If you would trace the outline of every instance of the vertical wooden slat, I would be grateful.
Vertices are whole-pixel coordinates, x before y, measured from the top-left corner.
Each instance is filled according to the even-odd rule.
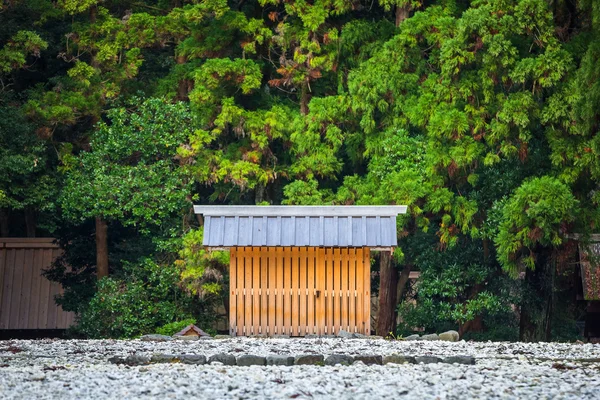
[[[268,320],[268,296],[267,292],[268,280],[268,262],[267,247],[260,247],[260,258],[261,256],[260,265],[260,298],[261,302],[260,317],[260,332],[263,336],[267,334]],[[262,219],[264,220],[263,225],[266,230],[266,216]],[[264,242],[266,244],[266,236]]]
[[[29,315],[27,323],[27,329],[37,329],[37,317],[39,310],[40,303],[43,301],[40,295],[40,284],[41,279],[45,279],[42,275],[42,270],[49,267],[49,265],[43,265],[42,249],[32,249],[32,264],[31,291],[32,297],[29,308]],[[65,318],[64,324],[67,326],[68,320]],[[63,310],[62,312],[66,314]]]
[[[259,333],[260,323],[260,306],[261,308],[260,299],[260,247],[252,247],[252,270],[253,268],[252,277],[253,277],[252,284],[252,327],[251,331],[253,335],[257,335]]]
[[[291,248],[285,246],[284,251],[284,264],[282,269],[284,278],[284,282],[282,290],[284,293],[284,314],[283,319],[284,331],[288,334],[293,335],[293,331],[291,326],[292,316],[292,282],[291,284],[293,278],[292,273],[292,261]]]
[[[307,261],[308,254],[306,246],[299,249],[299,289],[300,293],[299,304],[299,335],[304,336],[307,332],[307,298],[309,295],[308,291],[307,278],[307,267],[308,259]]]
[[[27,329],[27,325],[29,316],[29,307],[32,299],[32,295],[36,295],[36,301],[39,295],[31,293],[31,282],[33,271],[33,249],[23,249],[22,277],[21,288],[21,292],[19,298],[19,304],[17,325],[16,329]]]
[[[307,334],[315,334],[315,319],[316,315],[315,308],[315,298],[316,294],[315,277],[315,271],[316,251],[315,247],[309,247],[307,250],[307,287],[308,291],[307,304],[307,326],[306,330]]]
[[[245,299],[244,309],[245,307],[244,326],[244,335],[249,336],[252,332],[252,315],[253,311],[252,298],[252,290],[253,278],[252,280],[253,263],[252,252],[250,247],[244,247],[245,257],[245,283],[244,287]]]
[[[344,247],[341,251],[341,295],[341,328],[349,332],[350,332],[349,323],[348,311],[349,311],[349,270],[349,249]]]
[[[0,307],[0,329],[9,329],[10,325],[10,320],[12,297],[13,297],[12,293],[15,289],[13,283],[15,268],[15,263],[16,249],[6,249],[5,256],[4,287]]]
[[[296,336],[299,335],[298,329],[298,325],[299,297],[298,290],[299,286],[299,276],[298,253],[298,247],[290,247],[290,261],[291,259],[290,268],[291,273],[290,280],[290,286],[288,286],[291,294],[290,326],[291,334]]]
[[[236,336],[237,311],[237,251],[235,247],[230,248],[230,257],[229,280],[229,292],[230,296],[229,303],[229,331],[231,336]]]
[[[333,248],[327,248],[326,251],[327,289],[326,312],[326,332],[330,335],[335,334],[334,327],[334,290],[335,288],[334,283],[334,279],[333,252]]]
[[[40,299],[41,299],[39,312],[38,319],[38,327],[41,329],[48,329],[48,313],[49,307],[53,306],[53,302],[49,301],[50,297],[50,282],[47,278],[42,278],[40,288]],[[53,262],[52,249],[44,249],[42,257],[42,265],[49,265]]]
[[[364,301],[363,310],[365,322],[365,335],[370,335],[370,306],[371,302],[370,293],[371,295],[370,286],[370,248],[365,248],[363,253],[364,273],[364,296],[363,303]]]
[[[364,279],[363,268],[363,258],[364,252],[362,248],[357,248],[356,251],[355,265],[356,281],[356,324],[358,333],[364,333],[364,329],[363,298]]]
[[[334,294],[333,299],[333,331],[335,335],[338,331],[339,332],[341,324],[341,270],[340,266],[341,262],[341,257],[340,248],[333,248],[333,290]]]
[[[349,308],[348,312],[349,326],[349,332],[356,332],[356,270],[356,249],[352,247],[349,251]]]
[[[15,252],[15,256],[14,271],[12,285],[13,285],[9,324],[9,328],[13,329],[18,327],[19,321],[19,308],[21,297],[23,278],[24,254],[24,249],[18,249],[18,248],[14,250]]]
[[[276,324],[276,328],[277,334],[285,334],[284,311],[284,269],[283,271],[284,263],[284,249],[281,247],[276,247],[276,258],[275,256],[276,264]]]
[[[269,293],[268,298],[268,313],[269,335],[274,335],[276,327],[276,318],[277,307],[276,303],[277,299],[276,294],[277,274],[276,257],[275,248],[269,246],[268,255],[268,289]]]
[[[325,249],[321,247],[317,248],[316,267],[316,288],[320,293],[316,300],[315,307],[316,311],[315,321],[316,319],[316,333],[322,336],[325,332],[326,318],[325,309],[326,299],[325,294],[327,289],[325,284],[326,282],[325,253]]]
[[[243,247],[236,247],[236,261],[237,267],[236,290],[237,303],[236,308],[236,336],[240,336],[244,335],[245,317],[245,288],[245,271],[246,253]]]

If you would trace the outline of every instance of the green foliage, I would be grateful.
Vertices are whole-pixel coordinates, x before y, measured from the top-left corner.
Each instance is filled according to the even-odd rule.
[[[125,225],[133,225],[145,229],[149,225],[160,225],[164,219],[186,206],[190,182],[177,160],[177,149],[194,130],[195,119],[183,103],[169,104],[160,99],[152,99],[143,102],[132,112],[124,108],[112,109],[108,115],[109,123],[101,122],[94,133],[90,144],[91,150],[82,152],[76,157],[63,157],[64,168],[67,177],[61,199],[64,215],[74,221],[97,216],[118,220]]]
[[[398,261],[423,272],[417,308],[407,311],[415,324],[430,318],[441,327],[483,316],[493,337],[508,285],[501,268],[513,275],[525,264],[532,269],[542,253],[561,249],[563,236],[575,232],[596,232],[600,223],[600,166],[599,111],[600,7],[596,1],[497,0],[457,1],[380,0],[372,3],[333,0],[157,2],[118,3],[89,0],[38,1],[4,3],[0,17],[0,216],[8,213],[11,227],[26,212],[34,214],[43,233],[57,231],[65,248],[64,264],[57,263],[48,274],[65,285],[64,307],[82,310],[93,295],[93,217],[103,217],[109,224],[109,259],[116,281],[102,290],[113,294],[122,289],[123,268],[143,256],[178,269],[179,284],[188,292],[214,302],[227,291],[226,255],[200,250],[201,237],[190,211],[191,201],[204,204],[407,204],[410,212],[398,219],[399,238],[427,235],[426,246],[404,239]],[[477,250],[458,260],[453,252],[490,243],[485,263]],[[428,255],[439,251],[438,270]],[[509,294],[514,305],[526,294]],[[485,286],[475,291],[473,281]]]
[[[203,235],[203,231],[199,229],[190,231],[183,236],[183,244],[182,248],[179,252],[179,259],[175,261],[175,265],[181,270],[180,279],[185,290],[202,298],[223,295],[224,276],[229,266],[229,253],[225,251],[209,251],[202,246]]]
[[[41,38],[37,33],[23,30],[19,32],[8,41],[0,51],[0,73],[6,74],[16,69],[23,68],[26,64],[28,56],[40,57],[40,52],[48,47],[48,43]]]
[[[509,311],[512,298],[501,292],[509,290],[507,284],[497,280],[495,266],[487,264],[484,260],[480,241],[473,241],[465,237],[453,248],[444,251],[434,248],[435,238],[431,233],[418,233],[405,241],[404,247],[410,251],[405,256],[404,263],[413,263],[419,266],[421,273],[419,280],[415,283],[416,291],[415,301],[409,297],[399,305],[399,311],[403,322],[398,328],[400,333],[407,333],[416,327],[423,327],[427,331],[440,331],[444,329],[457,329],[458,324],[463,324],[483,315],[492,317]]]
[[[196,320],[192,318],[188,318],[190,319],[186,319],[169,323],[162,326],[156,329],[156,333],[159,334],[169,336],[173,336],[174,334],[179,332],[188,326],[194,324],[196,324]]]
[[[122,277],[108,277],[99,281],[96,294],[78,316],[75,332],[90,338],[129,338],[149,333],[153,333],[158,327],[190,316],[190,299],[177,287],[179,275],[177,268],[167,265],[159,265],[150,259],[143,259],[137,264],[130,264],[126,266]]]
[[[520,261],[528,268],[535,269],[535,251],[537,246],[550,247],[557,247],[563,242],[561,228],[576,218],[579,211],[579,203],[575,198],[568,187],[555,178],[546,176],[527,181],[520,186],[511,197],[504,203],[498,233],[495,240],[498,251],[498,259],[504,268],[512,275],[517,275]]]

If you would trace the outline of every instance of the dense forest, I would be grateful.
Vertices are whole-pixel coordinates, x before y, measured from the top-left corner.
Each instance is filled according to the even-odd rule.
[[[132,337],[190,317],[207,328],[226,294],[228,254],[202,250],[202,220],[193,213],[192,204],[404,204],[410,211],[398,221],[399,248],[392,257],[383,253],[374,260],[373,288],[379,292],[378,334],[407,334],[417,326],[431,332],[451,327],[474,339],[574,340],[585,309],[575,301],[575,245],[566,238],[600,232],[600,2],[593,0],[100,0],[12,0],[1,3],[0,18],[0,236],[56,236],[65,253],[45,274],[66,288],[58,303],[79,315],[73,334],[91,337]],[[408,279],[410,271],[421,271],[417,282]]]

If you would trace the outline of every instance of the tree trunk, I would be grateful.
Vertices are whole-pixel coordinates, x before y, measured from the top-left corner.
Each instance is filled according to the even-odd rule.
[[[412,265],[408,264],[406,265],[405,265],[400,273],[397,286],[396,296],[396,300],[397,304],[396,305],[401,301],[403,295],[407,284],[409,280],[409,276],[412,268]]]
[[[391,252],[383,251],[380,254],[380,275],[379,298],[379,307],[377,317],[376,333],[381,336],[387,336],[390,332],[395,333],[396,309],[396,300],[398,277],[397,271],[392,261]]]
[[[26,232],[26,236],[30,238],[36,237],[36,226],[35,215],[34,210],[30,208],[26,208],[24,211],[25,220]]]
[[[259,184],[256,185],[255,190],[255,204],[257,204],[257,205],[261,203],[265,200],[266,189],[265,185],[259,183]]]
[[[409,17],[410,11],[410,6],[408,5],[404,5],[406,6],[402,6],[396,7],[395,20],[395,27],[399,27],[401,23]]]
[[[527,269],[525,274],[523,298],[521,307],[520,318],[520,340],[526,342],[551,341],[551,319],[553,308],[553,299],[554,261],[552,250],[538,246],[536,250],[537,258],[535,265],[535,270]]]
[[[96,258],[97,278],[98,280],[109,275],[108,254],[107,231],[107,222],[100,217],[96,217]]]
[[[8,237],[9,235],[9,217],[8,210],[4,208],[0,208],[0,237]]]
[[[177,97],[177,101],[189,101],[189,93],[192,84],[190,80],[184,78],[178,82]],[[186,57],[180,55],[176,57],[176,63],[180,65],[186,63],[187,61]]]
[[[305,83],[301,88],[300,109],[302,115],[306,115],[309,113],[309,109],[308,105],[310,101],[311,96],[309,87],[308,83]]]

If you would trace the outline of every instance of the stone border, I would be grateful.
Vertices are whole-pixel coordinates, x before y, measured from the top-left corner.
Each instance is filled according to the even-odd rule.
[[[150,357],[139,355],[132,355],[125,357],[112,357],[107,360],[111,363],[133,366],[167,363],[179,363],[193,365],[201,365],[208,364],[232,366],[283,366],[306,365],[348,365],[359,363],[366,365],[405,364],[425,364],[438,363],[472,365],[476,364],[475,357],[466,355],[459,355],[443,357],[431,356],[408,356],[397,354],[383,356],[369,354],[352,356],[345,354],[333,354],[326,357],[322,354],[284,355],[278,355],[260,356],[249,354],[235,356],[227,353],[219,353],[208,357],[197,354],[155,354]]]

